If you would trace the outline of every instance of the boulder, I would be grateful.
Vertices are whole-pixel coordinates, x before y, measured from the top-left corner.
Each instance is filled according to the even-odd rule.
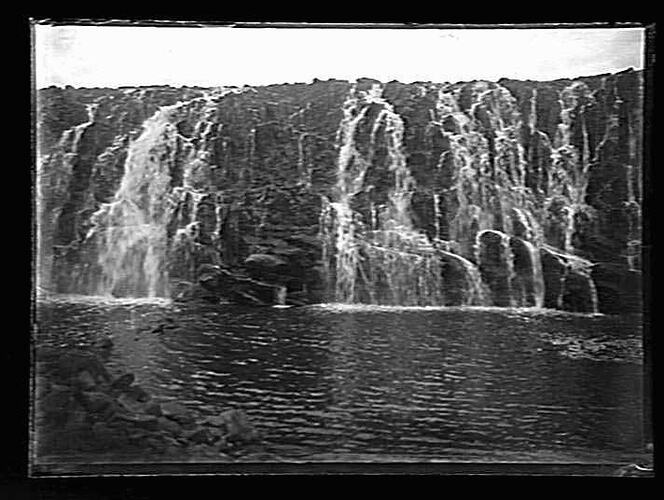
[[[307,271],[309,267],[308,252],[300,247],[289,245],[285,241],[283,245],[270,248],[269,253],[253,254],[248,257],[244,262],[244,268],[250,278],[267,283],[286,285],[292,289],[300,288],[306,278]]]
[[[57,386],[53,386],[50,392],[45,396],[37,407],[37,411],[43,415],[48,422],[57,425],[63,425],[68,419],[69,413],[75,405],[73,397],[73,391],[67,387],[60,388]]]
[[[252,441],[258,439],[258,432],[249,420],[247,416],[242,410],[233,409],[223,412],[220,416],[224,422],[227,430],[226,439],[230,441]]]
[[[215,441],[225,436],[225,428],[212,426],[206,426],[205,428],[207,429],[209,434],[212,436]]]
[[[83,395],[82,400],[84,407],[89,411],[93,413],[103,413],[111,407],[115,403],[112,397],[102,392],[85,392]]]
[[[219,278],[221,273],[221,269],[219,266],[210,264],[202,264],[197,271],[197,283],[201,285],[205,289],[214,291],[217,287]]]
[[[109,336],[105,335],[105,336],[100,337],[96,342],[95,346],[99,349],[103,351],[104,351],[108,350],[112,348],[114,344],[112,338]]]
[[[511,252],[507,236],[499,231],[488,230],[481,233],[478,239],[479,255],[479,267],[483,282],[487,284],[491,292],[493,304],[497,306],[512,306],[512,294],[511,271]]]
[[[223,435],[218,441],[216,444],[218,449],[220,453],[225,453],[233,449],[233,443],[228,441]]]
[[[244,260],[244,266],[248,273],[253,278],[258,279],[271,278],[277,275],[277,276],[287,271],[288,266],[288,262],[277,255],[261,253],[262,254],[252,254]]]
[[[576,312],[597,312],[597,298],[594,285],[589,273],[580,270],[572,269],[567,274],[564,281],[564,290],[562,298],[562,308],[567,311]]]
[[[459,256],[448,252],[439,252],[438,256],[443,266],[442,275],[445,283],[444,298],[446,306],[473,305],[478,305],[482,303],[482,290],[477,289],[474,285],[474,278],[472,274],[478,271],[471,271],[473,264]],[[479,274],[475,277],[478,278]]]
[[[567,264],[558,254],[547,248],[540,248],[540,255],[545,286],[544,301],[544,307],[554,309],[558,309],[562,308],[562,295],[564,279],[567,273]]]
[[[202,422],[203,425],[220,428],[226,428],[226,418],[220,415],[215,416],[210,416],[205,418]]]
[[[129,412],[134,414],[143,413],[147,414],[146,409],[146,404],[137,400],[130,395],[123,393],[118,396],[117,401],[121,408]]]
[[[179,281],[170,285],[170,294],[171,298],[175,301],[180,301],[185,302],[191,300],[192,295],[195,284],[187,281]]]
[[[95,390],[96,384],[95,378],[91,375],[89,371],[84,370],[79,372],[76,376],[75,381],[77,387],[84,391]]]
[[[94,381],[106,381],[110,382],[111,378],[106,369],[97,357],[89,353],[82,351],[68,351],[58,358],[58,369],[60,376],[65,380],[74,379],[80,372],[87,371]]]
[[[233,272],[223,269],[220,274],[217,293],[221,296],[237,303],[253,305],[269,305],[283,303],[283,287],[279,285],[264,282],[251,278],[245,274]]]
[[[158,417],[158,428],[167,432],[174,435],[180,435],[182,432],[182,427],[174,420],[164,417]]]
[[[116,418],[129,423],[141,429],[152,430],[157,430],[159,426],[157,417],[153,415],[149,415],[140,413],[133,413],[125,411],[115,413]]]
[[[145,401],[136,399],[133,395],[126,393],[122,393],[117,399],[118,404],[124,409],[132,413],[141,413],[149,415],[158,416],[162,416],[161,405],[155,402],[151,402],[150,400]]]
[[[161,407],[162,414],[167,418],[175,421],[183,425],[190,425],[195,422],[195,420],[191,412],[187,408],[180,404],[176,402],[168,402],[162,404]]]
[[[135,376],[131,373],[128,373],[121,376],[114,380],[111,384],[111,389],[119,391],[123,391],[127,389],[132,385],[135,380]]]
[[[602,262],[595,265],[592,271],[592,278],[596,286],[600,311],[605,314],[626,314],[643,312],[643,289],[642,272],[630,270],[623,266],[615,264]]]
[[[555,308],[575,312],[597,312],[597,295],[591,273],[593,266],[590,262],[579,257],[561,252],[552,248],[545,247],[540,250],[540,254],[545,285],[544,306],[550,308]]]
[[[153,402],[148,402],[145,407],[145,411],[147,414],[154,415],[158,417],[162,415],[161,405],[159,403]]]
[[[187,437],[192,443],[199,444],[211,444],[217,439],[213,433],[209,429],[202,427],[203,428],[198,428],[188,434]]]
[[[123,395],[124,394],[137,401],[144,403],[150,401],[151,397],[147,391],[141,387],[137,385],[132,385],[123,391]]]

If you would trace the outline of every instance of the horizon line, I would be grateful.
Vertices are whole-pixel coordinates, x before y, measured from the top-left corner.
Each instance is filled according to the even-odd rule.
[[[367,76],[358,77],[354,80],[332,77],[324,79],[315,77],[309,81],[299,81],[264,83],[256,84],[249,83],[239,84],[183,84],[176,86],[171,83],[155,83],[94,86],[75,86],[70,84],[60,85],[55,84],[32,87],[36,90],[42,90],[54,88],[63,89],[89,90],[98,89],[118,89],[164,87],[175,88],[229,88],[262,87],[290,85],[309,85],[321,82],[335,81],[349,83],[356,83],[362,80],[371,80],[384,84],[397,82],[408,85],[419,84],[449,84],[453,85],[476,82],[490,82],[497,83],[503,80],[511,80],[523,82],[529,82],[546,83],[570,80],[570,81],[614,75],[631,72],[644,72],[645,68],[638,69],[633,66],[629,66],[617,71],[547,79],[514,78],[507,76],[503,76],[497,79],[479,78],[454,81],[423,80],[403,81],[396,79],[384,81],[378,78]]]

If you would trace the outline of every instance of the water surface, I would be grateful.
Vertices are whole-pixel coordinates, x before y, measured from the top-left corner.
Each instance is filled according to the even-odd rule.
[[[113,299],[73,296],[55,296],[38,300],[36,345],[90,346],[102,334],[112,335],[114,343],[109,366],[115,373],[134,372],[139,383],[158,398],[176,400],[202,415],[214,415],[230,407],[243,409],[264,435],[267,453],[286,461],[331,460],[495,461],[592,462],[628,460],[643,449],[641,319],[532,309],[391,307],[324,305],[293,308],[250,308],[232,305],[189,306],[162,300]],[[169,317],[176,327],[159,334],[151,331]]]

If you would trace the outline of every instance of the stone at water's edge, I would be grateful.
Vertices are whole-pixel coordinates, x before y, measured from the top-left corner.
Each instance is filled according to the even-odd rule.
[[[266,282],[255,279],[245,273],[212,266],[202,266],[199,270],[198,284],[180,282],[175,290],[173,299],[184,301],[203,301],[217,304],[221,300],[230,300],[236,302],[257,305],[271,305],[283,303],[284,297],[283,286],[279,284]]]
[[[161,405],[161,411],[164,416],[181,424],[190,424],[195,420],[191,412],[187,408],[180,404],[175,402],[168,402]]]
[[[479,236],[478,243],[479,248],[478,253],[479,267],[483,280],[490,288],[494,305],[501,306],[510,306],[514,305],[512,286],[512,278],[513,268],[511,250],[505,234],[495,231],[485,231]]]
[[[596,286],[600,308],[600,312],[610,314],[619,311],[634,313],[638,313],[643,312],[644,303],[643,300],[643,279],[641,271],[632,271],[618,265],[607,263],[600,263],[593,267],[592,273],[592,277]]]
[[[130,373],[125,374],[113,381],[111,387],[116,390],[121,391],[125,390],[131,386],[135,380],[135,376]]]
[[[544,307],[561,309],[573,312],[597,312],[597,295],[591,263],[570,255],[555,252],[550,249],[544,248],[540,250],[545,288],[545,294]],[[617,310],[610,311],[614,314]]]
[[[562,309],[573,312],[596,312],[596,294],[590,273],[577,270],[570,270],[567,275],[564,282],[564,291],[562,299]]]
[[[567,271],[567,266],[561,259],[549,250],[545,249],[540,250],[545,286],[544,306],[553,309],[558,309],[562,308],[562,295],[564,288],[564,281]]]
[[[528,307],[541,306],[542,296],[546,287],[543,276],[541,260],[539,258],[539,250],[535,249],[533,245],[525,240],[515,237],[510,237],[510,247],[513,257],[513,272],[512,287],[515,305]]]
[[[217,419],[200,420],[196,414],[177,402],[158,402],[134,383],[134,374],[125,374],[111,381],[86,375],[83,385],[77,376],[88,371],[76,371],[81,366],[103,366],[95,354],[81,349],[74,351],[66,349],[42,350],[37,348],[37,359],[50,358],[59,362],[48,365],[42,362],[37,379],[35,410],[37,433],[36,448],[37,456],[55,456],[71,453],[103,452],[107,456],[115,453],[145,455],[156,457],[186,458],[202,455],[212,458],[229,458],[224,454],[234,447],[231,443],[255,441],[259,434],[242,411],[236,410],[223,411]],[[72,378],[71,372],[78,374]]]
[[[228,410],[220,415],[227,429],[227,434],[226,436],[229,441],[252,441],[258,439],[258,433],[254,426],[250,422],[246,414],[240,410]]]
[[[101,380],[110,381],[110,376],[106,369],[97,357],[82,350],[78,350],[65,353],[59,357],[57,362],[60,376],[64,379],[70,379],[73,377],[78,377],[78,381],[85,386],[94,385],[95,381]]]

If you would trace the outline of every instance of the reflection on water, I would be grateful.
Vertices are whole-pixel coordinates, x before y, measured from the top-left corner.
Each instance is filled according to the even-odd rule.
[[[175,399],[204,415],[212,415],[230,407],[242,408],[263,432],[270,452],[292,460],[338,457],[477,460],[483,458],[558,460],[595,459],[632,453],[642,449],[642,380],[640,319],[566,313],[528,309],[474,308],[400,308],[327,305],[296,308],[249,308],[238,306],[187,306],[156,300],[118,300],[59,296],[38,301],[38,345],[90,345],[101,332],[112,336],[114,344],[110,367],[118,372],[134,372],[142,386],[163,399]],[[171,317],[175,326],[157,334],[152,330]]]

